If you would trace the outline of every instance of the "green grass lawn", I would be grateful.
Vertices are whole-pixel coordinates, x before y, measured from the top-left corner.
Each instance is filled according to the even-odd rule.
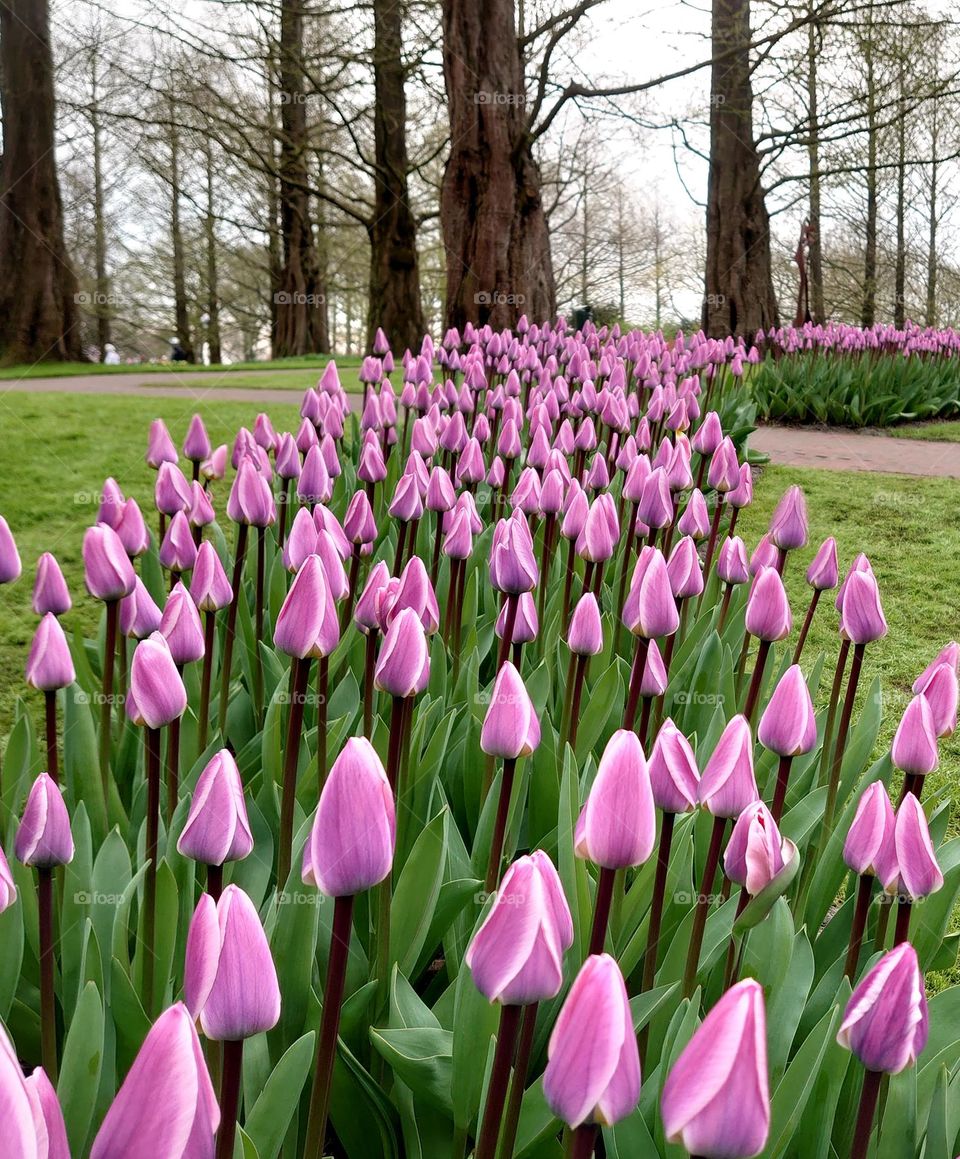
[[[934,421],[936,422],[906,424],[893,426],[885,429],[884,433],[894,437],[926,441],[960,442],[960,421]]]
[[[269,372],[275,370],[323,369],[332,357],[340,368],[358,369],[362,360],[355,355],[308,355],[272,360],[240,362],[207,366],[182,363],[146,363],[135,365],[123,364],[112,366],[86,362],[47,362],[0,367],[0,380],[118,374],[132,373],[175,374],[204,372],[219,373],[233,373],[245,371]]]

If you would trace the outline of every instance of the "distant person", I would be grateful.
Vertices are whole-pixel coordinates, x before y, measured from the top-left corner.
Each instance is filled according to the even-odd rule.
[[[106,343],[104,349],[103,363],[106,365],[116,365],[120,364],[121,359],[115,347],[112,343]]]
[[[181,345],[178,337],[175,336],[170,339],[171,351],[171,362],[188,362],[188,355]]]

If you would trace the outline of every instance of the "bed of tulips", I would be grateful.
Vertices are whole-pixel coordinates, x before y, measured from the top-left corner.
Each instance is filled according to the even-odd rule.
[[[780,421],[861,427],[890,425],[898,422],[956,417],[960,412],[960,333],[951,329],[938,330],[909,324],[903,331],[883,324],[867,329],[833,323],[782,328],[757,337],[758,345],[767,355],[750,379],[751,393],[762,417]]]
[[[737,381],[755,355],[734,343],[526,324],[513,334],[468,328],[395,363],[381,336],[362,373],[369,388],[353,414],[332,364],[304,398],[300,430],[277,434],[266,415],[216,449],[197,418],[175,441],[161,422],[151,427],[146,459],[157,470],[153,512],[107,480],[97,522],[83,537],[86,595],[70,591],[52,554],[36,562],[33,605],[39,619],[25,680],[42,693],[43,721],[21,701],[4,753],[0,832],[0,1151],[5,1159],[198,1159],[512,1157],[952,1157],[960,1144],[960,987],[926,998],[924,973],[952,969],[959,945],[950,925],[960,883],[960,841],[946,839],[950,802],[923,787],[957,721],[958,646],[950,642],[919,677],[890,751],[874,761],[882,698],[860,675],[888,629],[868,558],[840,562],[832,538],[811,549],[803,494],[791,488],[752,554],[735,530],[753,487],[744,447],[753,413]],[[97,639],[68,635],[73,598],[102,601]],[[815,615],[837,623],[836,650],[818,657],[804,647]],[[21,576],[14,534],[0,519],[0,580]],[[782,580],[785,570],[805,569],[810,602],[791,610]]]

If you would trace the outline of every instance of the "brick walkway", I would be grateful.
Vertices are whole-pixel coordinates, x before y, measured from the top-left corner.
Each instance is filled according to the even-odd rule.
[[[767,453],[774,464],[828,469],[960,478],[960,444],[897,438],[878,434],[851,431],[793,427],[763,426],[750,436],[749,448]]]

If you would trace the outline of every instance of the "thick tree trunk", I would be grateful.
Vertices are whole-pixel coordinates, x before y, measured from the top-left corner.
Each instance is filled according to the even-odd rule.
[[[878,195],[877,151],[878,147],[877,102],[874,59],[873,20],[872,4],[867,11],[867,38],[863,45],[863,58],[866,69],[866,83],[868,150],[866,177],[867,185],[866,198],[864,272],[861,323],[863,327],[870,327],[875,323],[877,276],[877,241]]]
[[[821,196],[818,88],[818,59],[822,46],[822,35],[811,8],[809,12],[808,35],[808,62],[807,81],[809,126],[808,131],[809,210],[808,219],[811,226],[808,255],[808,269],[812,320],[817,323],[824,322],[825,314],[821,233]]]
[[[468,321],[500,327],[513,325],[522,312],[541,322],[555,314],[555,289],[547,226],[541,195],[541,175],[532,153],[526,119],[522,60],[516,34],[513,0],[443,0],[443,58],[450,122],[451,146],[441,190],[441,224],[446,257],[445,325],[461,327]]]
[[[195,363],[195,354],[192,342],[185,274],[186,264],[180,213],[180,145],[175,102],[170,101],[170,212],[175,324],[177,337],[189,363]]]
[[[936,97],[932,103],[930,124],[931,144],[931,167],[928,202],[929,219],[926,288],[925,323],[929,328],[937,325],[937,309],[936,304],[938,268],[937,249],[938,209],[938,187],[939,167],[938,148],[939,142],[938,103]]]
[[[366,348],[371,349],[377,326],[382,327],[393,348],[399,351],[418,348],[424,329],[420,292],[416,223],[409,200],[406,128],[405,76],[402,55],[403,4],[398,0],[373,0],[375,38],[373,63],[375,88],[375,190],[374,213],[369,229],[371,255]]]
[[[281,28],[279,73],[281,117],[280,180],[280,214],[283,262],[275,295],[277,309],[274,357],[280,357],[327,351],[329,347],[323,291],[319,276],[319,267],[309,208],[308,173],[309,142],[308,138],[302,57],[302,34],[303,12],[302,0],[282,0],[280,11]]]
[[[778,312],[771,271],[769,220],[760,179],[760,163],[753,136],[752,113],[753,98],[750,71],[750,0],[713,0],[710,132],[710,162],[708,179],[707,250],[703,327],[712,336],[739,334],[749,335],[778,324]]]
[[[8,363],[77,359],[83,357],[76,305],[77,284],[64,243],[62,206],[56,167],[54,133],[54,89],[47,0],[7,0],[0,8],[0,99],[3,127],[3,151],[0,163],[0,357]]]
[[[903,39],[901,34],[898,81],[899,85],[897,121],[897,187],[895,284],[894,301],[894,325],[900,329],[904,328],[906,313],[905,309],[906,277],[905,201],[906,193],[906,117],[905,64],[903,56]]]
[[[94,193],[93,212],[95,276],[95,312],[97,323],[99,358],[103,361],[106,347],[111,341],[111,309],[110,288],[106,262],[106,233],[103,170],[102,128],[99,105],[99,82],[96,55],[91,59],[91,97],[89,114],[92,136],[92,150]]]
[[[207,327],[207,337],[209,360],[211,364],[221,364],[222,356],[219,317],[219,299],[215,205],[214,171],[211,139],[207,138],[205,144],[206,209],[204,226],[206,254]]]

